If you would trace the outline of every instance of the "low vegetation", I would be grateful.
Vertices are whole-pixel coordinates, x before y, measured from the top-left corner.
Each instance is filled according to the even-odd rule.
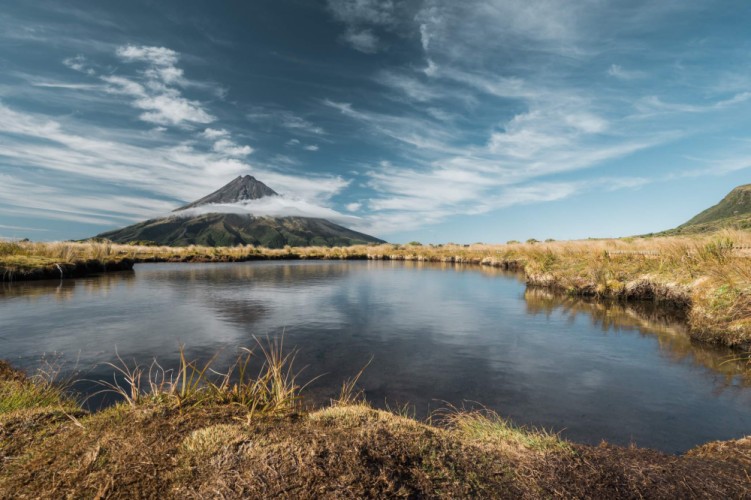
[[[342,247],[289,247],[272,249],[250,246],[222,247],[169,247],[150,245],[117,245],[107,241],[39,243],[29,242],[0,242],[0,276],[7,280],[41,277],[54,278],[63,276],[64,265],[95,271],[130,268],[134,262],[228,262],[275,259],[354,259],[397,260],[486,265],[525,272],[528,285],[554,289],[569,294],[621,300],[652,300],[685,310],[688,314],[691,335],[696,339],[739,347],[751,347],[751,233],[743,231],[723,231],[709,235],[651,238],[635,238],[517,243],[513,241],[503,245],[443,245],[389,244]],[[35,269],[47,270],[34,276]]]
[[[369,407],[354,391],[356,378],[345,384],[341,399],[324,408],[306,410],[292,365],[293,355],[283,355],[280,344],[258,344],[263,367],[251,376],[246,372],[253,352],[243,351],[235,364],[225,371],[213,371],[213,362],[199,363],[185,359],[173,370],[116,363],[117,382],[102,389],[120,393],[120,403],[93,413],[84,412],[64,390],[44,375],[30,377],[0,363],[0,497],[5,498],[272,498],[453,497],[518,498],[616,498],[743,497],[748,491],[751,468],[751,439],[706,444],[678,457],[649,450],[602,445],[595,447],[572,444],[551,433],[517,427],[492,412],[447,411],[433,417],[433,425]]]
[[[132,269],[134,262],[113,250],[112,244],[108,242],[82,244],[57,242],[53,243],[34,243],[26,241],[18,242],[0,240],[0,281],[12,281],[38,279],[54,279],[78,277],[101,272]]]

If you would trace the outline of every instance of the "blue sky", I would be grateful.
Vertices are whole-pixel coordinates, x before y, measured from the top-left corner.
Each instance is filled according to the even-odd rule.
[[[162,214],[215,190],[238,175],[252,174],[289,199],[340,218],[350,226],[392,241],[462,242],[601,237],[647,233],[676,226],[723,197],[732,187],[751,182],[751,36],[751,5],[744,1],[524,0],[391,0],[128,1],[45,1],[3,0],[0,12],[0,236],[44,240],[82,238]]]

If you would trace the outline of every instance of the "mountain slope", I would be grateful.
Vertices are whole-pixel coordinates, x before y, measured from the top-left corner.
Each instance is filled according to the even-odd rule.
[[[255,217],[251,215],[210,213],[188,218],[176,216],[146,221],[119,230],[103,233],[97,236],[118,243],[145,241],[171,246],[186,246],[192,244],[210,246],[231,246],[249,244],[271,248],[281,248],[286,245],[295,246],[348,246],[358,244],[381,243],[379,239],[338,225],[324,219],[299,217]]]
[[[177,246],[197,245],[216,246],[230,246],[250,244],[272,248],[280,248],[286,246],[348,246],[358,244],[383,243],[380,239],[354,231],[324,219],[311,217],[261,217],[246,213],[211,213],[211,204],[229,205],[262,198],[279,196],[275,191],[251,176],[237,177],[225,186],[207,196],[174,211],[174,215],[139,223],[120,229],[103,233],[97,236],[117,243],[140,242],[152,242],[160,245]],[[194,208],[202,207],[205,212],[196,214]]]
[[[665,232],[665,234],[686,234],[710,232],[721,229],[751,229],[751,184],[747,184],[735,188],[717,204],[703,211],[685,223],[674,229]]]

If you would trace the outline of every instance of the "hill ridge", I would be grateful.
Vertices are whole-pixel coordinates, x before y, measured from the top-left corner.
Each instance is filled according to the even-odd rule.
[[[661,234],[668,235],[705,233],[723,229],[751,229],[751,184],[744,184],[734,188],[719,202],[696,215],[686,222],[673,229],[665,231]]]

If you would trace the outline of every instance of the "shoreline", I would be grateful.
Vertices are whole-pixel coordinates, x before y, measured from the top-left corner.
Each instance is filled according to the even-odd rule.
[[[132,271],[136,262],[128,258],[116,260],[98,260],[92,259],[84,261],[52,263],[29,268],[11,269],[0,267],[0,283],[8,283],[20,281],[31,281],[65,279],[72,279],[111,272]]]
[[[269,260],[370,260],[427,262],[486,266],[523,273],[528,286],[543,288],[570,295],[625,302],[651,301],[686,313],[691,337],[697,340],[751,351],[751,256],[745,249],[751,241],[751,232],[727,232],[715,235],[699,237],[606,240],[494,245],[383,245],[343,247],[287,247],[279,250],[253,247],[163,247],[120,245],[108,243],[14,243],[17,255],[0,255],[0,281],[32,279],[63,279],[132,268],[135,263],[221,263]]]

